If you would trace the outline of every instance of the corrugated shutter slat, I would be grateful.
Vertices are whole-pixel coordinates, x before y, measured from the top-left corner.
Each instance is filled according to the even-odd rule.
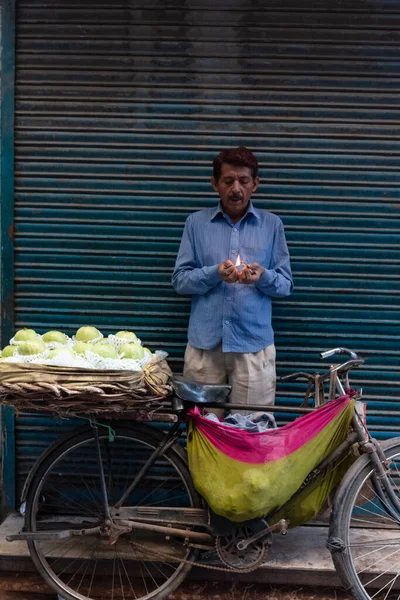
[[[373,356],[355,378],[363,388],[372,413],[369,424],[378,437],[400,432],[399,379],[400,342],[399,223],[400,110],[398,105],[400,50],[400,10],[397,0],[356,1],[344,6],[342,1],[272,0],[264,7],[254,0],[222,1],[216,6],[212,0],[140,3],[129,1],[33,0],[18,3],[16,95],[16,327],[31,326],[41,331],[55,327],[70,332],[91,321],[107,334],[121,328],[133,328],[149,347],[166,349],[176,370],[180,370],[190,304],[173,293],[170,278],[185,218],[191,212],[216,203],[209,182],[212,158],[223,147],[244,144],[254,150],[260,159],[262,184],[254,200],[258,207],[276,212],[283,219],[290,248],[296,287],[293,296],[275,304],[275,325],[279,372],[283,374],[299,368],[321,368],[318,351],[341,344]],[[19,483],[47,439],[47,420],[34,415],[18,420]],[[298,385],[278,389],[278,401],[298,405],[302,394]]]

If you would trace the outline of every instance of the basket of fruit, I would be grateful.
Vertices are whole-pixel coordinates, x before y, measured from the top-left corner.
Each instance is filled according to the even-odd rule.
[[[170,379],[172,374],[166,359],[167,353],[158,351],[154,353],[143,346],[139,338],[132,331],[120,331],[106,338],[96,327],[86,326],[80,328],[72,338],[60,331],[49,331],[41,335],[30,329],[20,329],[3,350],[0,360],[0,404],[10,405],[19,410],[37,410],[74,415],[99,414],[104,416],[119,417],[128,415],[143,418],[158,411],[165,411],[164,399],[171,393]]]

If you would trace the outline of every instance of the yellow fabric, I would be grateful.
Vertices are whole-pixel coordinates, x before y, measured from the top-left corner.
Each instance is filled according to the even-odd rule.
[[[345,439],[347,434],[354,409],[353,401],[319,433],[297,450],[281,459],[261,464],[250,464],[236,460],[222,453],[190,422],[187,445],[190,471],[196,488],[205,499],[214,512],[233,521],[240,522],[254,518],[263,517],[283,506],[300,487],[309,473]]]

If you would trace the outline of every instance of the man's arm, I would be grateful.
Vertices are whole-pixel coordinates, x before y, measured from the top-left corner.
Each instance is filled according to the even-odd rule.
[[[273,244],[271,261],[269,270],[266,268],[254,285],[263,293],[271,297],[277,298],[289,296],[293,290],[293,282],[290,264],[290,258],[285,237],[283,225],[280,219],[275,233],[274,244]]]
[[[199,268],[197,265],[192,226],[189,219],[186,222],[172,278],[172,284],[176,292],[183,295],[204,295],[222,281],[219,273],[218,264]]]

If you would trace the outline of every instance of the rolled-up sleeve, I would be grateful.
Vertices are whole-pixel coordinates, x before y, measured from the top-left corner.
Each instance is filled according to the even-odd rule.
[[[172,285],[177,293],[183,295],[204,295],[222,281],[218,272],[218,264],[199,268],[197,265],[192,226],[189,217],[186,222],[172,278]]]
[[[293,282],[290,264],[290,258],[285,236],[283,224],[279,218],[275,233],[271,261],[269,268],[265,270],[263,274],[255,285],[263,293],[271,297],[279,298],[289,296],[293,290]]]

